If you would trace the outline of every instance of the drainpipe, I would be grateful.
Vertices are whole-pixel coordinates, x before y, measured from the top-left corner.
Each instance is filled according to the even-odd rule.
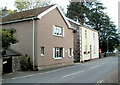
[[[33,22],[33,42],[32,40],[33,46],[32,44],[33,48],[32,46],[33,51],[32,49],[33,53],[32,51],[33,56],[32,54],[33,58],[33,71],[35,68],[35,64],[34,60],[35,54],[35,41],[34,43],[35,39],[35,23],[34,18],[32,18]]]
[[[83,64],[84,62],[83,57],[83,53],[82,55],[83,51],[82,49],[83,49],[82,43],[83,45],[82,41],[83,43],[82,39],[83,35],[82,31],[83,33],[83,28],[82,27],[78,29],[81,29],[81,56],[82,60],[81,58],[82,62]]]

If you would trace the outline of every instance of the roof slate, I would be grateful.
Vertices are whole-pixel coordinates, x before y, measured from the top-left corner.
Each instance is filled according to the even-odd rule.
[[[28,18],[35,17],[43,12],[53,6],[55,5],[48,5],[50,6],[36,8],[34,9],[29,10],[20,12],[15,12],[17,13],[10,14],[7,16],[2,18],[2,22],[12,21],[22,19]]]

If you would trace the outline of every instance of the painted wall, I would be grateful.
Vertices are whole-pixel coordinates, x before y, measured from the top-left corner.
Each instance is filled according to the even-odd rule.
[[[98,36],[98,32],[92,29],[85,27],[81,26],[80,28],[81,32],[81,38],[82,36],[81,44],[82,48],[81,52],[82,56],[80,57],[82,57],[80,61],[83,61],[92,59],[99,58],[99,43],[98,38],[99,40]],[[85,33],[86,31],[86,35]]]
[[[30,56],[32,61],[33,57],[32,59],[32,55],[33,51],[32,53],[33,46],[32,48],[33,42],[32,43],[33,37],[33,21],[31,20],[32,21],[27,21],[15,23],[4,25],[3,26],[4,29],[9,29],[14,28],[16,31],[15,35],[19,42],[15,44],[12,44],[11,49],[12,49],[22,54],[23,55],[28,54],[28,56]],[[35,30],[37,27],[36,26],[38,25],[35,25]],[[35,21],[35,24],[37,24],[37,21]]]
[[[48,67],[47,68],[59,66],[59,65],[72,64],[73,62],[73,57],[69,57],[68,54],[68,49],[71,48],[73,49],[73,30],[68,29],[67,25],[63,19],[63,17],[62,17],[57,9],[54,9],[54,10],[50,12],[40,19],[38,23],[37,38],[37,52],[38,60],[37,58],[38,62],[37,60],[38,64],[40,70],[41,69]],[[53,56],[53,48],[56,47],[63,47],[64,49],[64,55],[65,55],[63,59],[54,59]],[[60,37],[56,36],[53,35],[53,25],[56,25],[64,28],[64,37]],[[40,55],[40,48],[43,47],[45,48],[45,55],[43,56]]]
[[[68,28],[68,27],[62,16],[60,14],[58,10],[56,9],[53,10],[44,16],[40,19],[39,20],[35,20],[35,66],[37,66],[40,68],[38,69],[43,69],[55,67],[60,66],[73,64],[73,57],[69,57],[68,54],[68,49],[71,48],[73,49],[73,30],[69,29]],[[11,48],[17,51],[23,55],[28,54],[31,58],[32,60],[33,42],[33,21],[31,20],[32,21],[27,21],[15,23],[4,25],[3,28],[8,29],[12,28],[16,29],[16,33],[15,35],[19,41],[19,42],[11,46]],[[64,49],[64,54],[65,56],[61,59],[54,59],[53,56],[53,48],[55,48],[56,47],[63,47]],[[64,37],[60,37],[56,36],[53,35],[53,25],[56,25],[64,28]],[[43,47],[45,48],[45,55],[43,56],[41,56],[41,53],[40,48]]]

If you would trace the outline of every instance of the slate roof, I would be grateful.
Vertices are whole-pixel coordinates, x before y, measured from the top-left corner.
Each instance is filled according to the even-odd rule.
[[[10,49],[6,50],[6,54],[2,57],[13,56],[20,56],[21,54]]]
[[[2,18],[2,22],[12,21],[22,19],[28,18],[35,17],[43,12],[53,6],[55,5],[48,5],[50,6],[36,8],[34,9],[29,10],[20,12],[15,12],[17,13],[10,14],[7,16]]]

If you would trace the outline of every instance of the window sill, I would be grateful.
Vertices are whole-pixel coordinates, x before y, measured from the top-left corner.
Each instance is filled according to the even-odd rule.
[[[71,57],[73,56],[68,56]]]
[[[65,36],[61,35],[63,36],[58,35],[54,35],[55,37],[59,37],[63,38]]]
[[[59,57],[61,58],[53,58],[56,59],[63,59],[63,57]]]
[[[44,56],[42,53],[41,56]]]

